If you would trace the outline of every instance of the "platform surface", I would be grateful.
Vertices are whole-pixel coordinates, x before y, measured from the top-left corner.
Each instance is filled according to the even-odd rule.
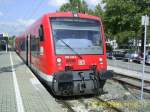
[[[116,73],[128,76],[140,79],[142,79],[142,74],[144,78],[144,80],[145,80],[150,82],[150,73],[146,73],[145,71],[144,75],[141,70],[141,72],[133,70],[129,70],[124,68],[121,68],[113,66],[108,66],[108,70],[112,70]]]
[[[0,112],[61,112],[63,111],[61,107],[57,103],[55,100],[47,91],[39,81],[30,70],[23,62],[15,52],[10,52],[6,53],[4,52],[0,52]]]

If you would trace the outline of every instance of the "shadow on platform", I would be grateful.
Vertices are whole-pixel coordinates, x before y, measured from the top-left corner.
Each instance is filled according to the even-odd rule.
[[[12,66],[9,66],[5,67],[1,67],[0,69],[0,73],[7,72],[13,72],[12,67]],[[14,69],[22,65],[24,65],[23,61],[22,63],[17,64],[13,66],[14,67]],[[1,55],[1,54],[0,53],[0,55]]]

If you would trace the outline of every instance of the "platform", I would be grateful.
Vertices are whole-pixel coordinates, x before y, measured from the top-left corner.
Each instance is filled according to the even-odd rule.
[[[141,79],[142,77],[142,70],[141,72],[132,70],[130,70],[123,68],[119,67],[121,68],[113,66],[108,66],[108,70],[113,70],[115,73],[124,75],[135,78]],[[150,81],[150,74],[148,73],[144,73],[144,80],[148,81],[149,83]]]
[[[15,52],[10,52],[6,53],[4,52],[0,52],[0,112],[62,112],[62,108],[57,103],[54,98],[50,95],[39,81],[30,70],[23,62]]]

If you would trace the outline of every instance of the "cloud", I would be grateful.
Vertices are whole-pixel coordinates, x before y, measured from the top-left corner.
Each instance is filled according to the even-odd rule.
[[[36,20],[32,19],[26,20],[22,19],[19,19],[17,20],[18,24],[26,26],[32,25],[31,24]]]
[[[93,9],[97,4],[100,4],[102,9],[104,9],[104,8],[106,4],[103,3],[102,0],[85,0],[89,7]]]
[[[94,7],[95,6],[99,3],[101,3],[102,0],[85,0],[90,7]]]
[[[62,5],[69,2],[69,0],[49,0],[48,3],[49,6],[52,7],[58,8]],[[94,8],[99,2],[103,8],[104,6],[104,4],[102,4],[102,0],[85,0],[86,4],[87,3],[90,8]]]
[[[59,7],[64,4],[68,2],[68,0],[49,0],[48,5],[52,7]]]
[[[17,35],[24,31],[25,31],[26,27],[30,25],[34,22],[34,19],[25,20],[21,19],[19,19],[14,22],[0,22],[0,29],[1,33],[6,32],[11,36],[13,35]]]
[[[3,14],[4,13],[0,12],[0,16],[3,16]]]
[[[17,0],[0,0],[0,3],[3,4],[9,4],[15,2]]]
[[[21,30],[22,28],[23,30],[22,26],[18,25],[17,23],[11,22],[0,22],[0,29],[1,33],[7,32],[9,35],[14,35],[18,34]]]

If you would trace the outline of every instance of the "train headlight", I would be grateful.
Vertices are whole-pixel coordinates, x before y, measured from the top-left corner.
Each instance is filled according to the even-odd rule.
[[[40,52],[39,50],[41,56],[44,55],[44,47],[42,45],[40,48]]]
[[[61,63],[62,61],[62,59],[60,58],[58,58],[56,59],[57,63]]]
[[[102,64],[103,64],[103,58],[99,58],[99,63]]]

